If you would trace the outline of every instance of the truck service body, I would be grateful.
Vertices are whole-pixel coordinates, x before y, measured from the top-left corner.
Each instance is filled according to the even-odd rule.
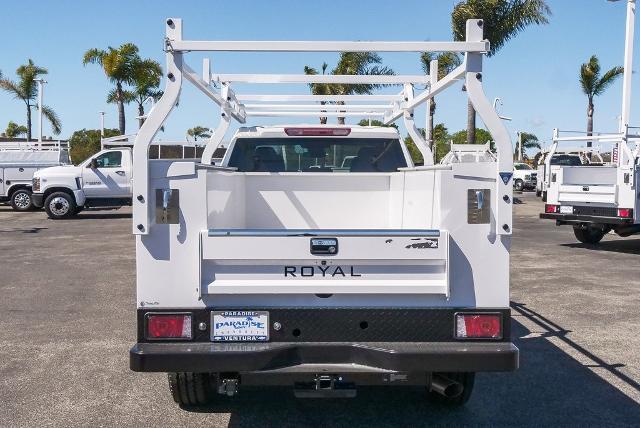
[[[69,164],[69,156],[66,143],[58,141],[46,141],[41,143],[35,142],[4,142],[0,143],[0,202],[9,202],[14,210],[25,211],[32,209],[34,205],[32,201],[32,179],[36,171],[54,166]]]
[[[629,132],[629,127],[622,133],[587,136],[561,136],[559,130],[554,130],[554,140],[545,165],[549,179],[546,196],[545,212],[540,214],[540,218],[555,220],[557,225],[571,225],[578,240],[583,243],[597,244],[610,230],[624,237],[640,232],[640,217],[638,213],[640,195],[636,184],[640,176],[638,164],[639,156],[639,146],[633,143],[640,140],[640,136]],[[617,152],[618,159],[612,164],[562,165],[552,165],[551,161],[559,143],[587,141],[592,141],[615,144],[613,151]]]
[[[133,232],[136,236],[138,338],[130,353],[130,369],[142,372],[167,372],[173,398],[183,406],[205,404],[217,393],[233,395],[245,385],[291,385],[298,397],[353,397],[356,385],[424,385],[432,396],[458,405],[469,399],[476,371],[514,371],[518,365],[518,349],[511,343],[509,297],[509,251],[511,238],[512,150],[508,134],[482,90],[482,57],[489,45],[482,37],[482,20],[467,21],[467,42],[214,42],[182,40],[182,20],[173,18],[166,20],[167,82],[165,91],[137,135],[133,150]],[[206,59],[200,76],[184,62],[187,51],[370,51],[414,52],[448,50],[465,53],[465,62],[446,77],[428,76],[328,76],[212,74]],[[479,155],[475,161],[433,165],[433,154],[413,123],[414,109],[463,78],[469,98],[496,140],[497,157]],[[148,147],[178,101],[183,82],[188,81],[221,107],[220,123],[198,161],[149,160]],[[401,117],[425,159],[425,166],[415,166],[395,128],[325,125],[243,126],[235,133],[219,166],[210,161],[232,120],[245,124],[251,116],[366,116],[380,110],[387,124]],[[239,95],[232,90],[232,83],[402,83],[400,94],[353,96],[275,95]],[[428,89],[414,96],[412,82],[428,83]],[[371,101],[391,101],[373,106]]]

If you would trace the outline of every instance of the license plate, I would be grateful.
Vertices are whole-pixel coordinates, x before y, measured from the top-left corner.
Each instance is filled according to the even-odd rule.
[[[560,206],[560,213],[565,214],[573,214],[573,206]]]
[[[269,313],[265,311],[212,311],[211,332],[212,341],[249,342],[269,341]]]

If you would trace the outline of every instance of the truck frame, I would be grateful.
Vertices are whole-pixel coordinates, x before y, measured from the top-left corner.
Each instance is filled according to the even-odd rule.
[[[541,218],[555,220],[557,225],[571,225],[578,240],[583,243],[597,244],[608,232],[612,231],[623,237],[640,233],[640,217],[638,212],[640,197],[636,184],[640,178],[638,163],[640,151],[640,135],[635,133],[636,128],[625,126],[623,132],[607,134],[587,135],[563,135],[558,129],[554,129],[553,142],[545,162],[545,169],[548,173],[548,184],[546,194],[545,212],[540,214]],[[589,141],[613,144],[612,157],[617,157],[611,165],[585,165],[577,166],[551,165],[550,162],[560,143]]]
[[[130,368],[140,372],[168,372],[172,397],[182,406],[203,405],[217,393],[233,395],[245,385],[292,385],[298,397],[353,397],[356,385],[424,385],[431,397],[452,404],[463,404],[471,394],[475,372],[516,370],[519,350],[511,343],[509,297],[509,252],[512,230],[512,145],[507,131],[483,91],[482,60],[490,45],[483,37],[483,20],[468,20],[465,42],[222,41],[184,40],[181,19],[171,18],[165,22],[166,82],[164,93],[137,134],[133,150],[133,230],[136,240],[138,342],[130,349]],[[463,64],[441,79],[434,73],[430,76],[243,74],[212,73],[210,60],[204,59],[201,74],[194,71],[185,61],[188,52],[371,52],[455,51],[465,55]],[[433,154],[413,121],[416,109],[462,80],[469,99],[496,141],[497,159],[434,165]],[[383,172],[355,172],[358,159],[349,160],[349,172],[320,165],[316,172],[276,169],[241,170],[232,159],[249,142],[260,152],[260,141],[296,142],[314,152],[313,144],[375,142],[390,140],[388,147],[400,146],[407,166]],[[149,146],[177,103],[185,81],[192,84],[220,108],[220,120],[199,161],[149,160]],[[293,125],[239,128],[220,164],[212,165],[212,156],[233,121],[244,125],[250,117],[379,117],[388,124],[401,119],[424,158],[424,166],[415,166],[395,129],[341,125]],[[369,95],[236,94],[233,84],[313,84],[402,84],[400,93]],[[415,82],[427,87],[415,94]],[[380,157],[364,159],[374,164]]]

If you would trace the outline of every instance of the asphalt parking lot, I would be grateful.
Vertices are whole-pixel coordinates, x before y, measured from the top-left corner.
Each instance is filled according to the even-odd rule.
[[[222,398],[212,407],[195,411],[180,410],[170,398],[165,374],[135,374],[128,369],[128,351],[135,338],[135,283],[134,240],[130,232],[130,210],[83,212],[77,219],[53,222],[42,212],[16,213],[0,205],[0,426],[79,426],[96,425],[177,426],[203,424],[214,426],[410,426],[435,424],[446,425],[567,425],[628,426],[640,424],[640,274],[640,239],[607,236],[599,246],[578,245],[569,227],[558,228],[551,222],[537,219],[542,205],[532,194],[524,194],[515,209],[511,288],[514,338],[521,352],[521,368],[515,373],[479,374],[473,396],[465,408],[452,410],[427,404],[420,389],[365,389],[353,400],[295,400],[287,389],[250,390],[233,399]]]

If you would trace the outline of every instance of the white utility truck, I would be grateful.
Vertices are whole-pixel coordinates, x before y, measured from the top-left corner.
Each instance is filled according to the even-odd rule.
[[[62,219],[72,217],[85,208],[117,208],[131,205],[132,192],[131,188],[132,170],[132,136],[127,135],[107,138],[102,141],[102,150],[77,165],[66,165],[39,170],[33,177],[33,204],[38,207],[43,207],[50,219]],[[156,142],[150,151],[150,157],[159,158],[195,158],[201,151],[194,143],[180,142]]]
[[[571,225],[578,240],[583,243],[597,244],[610,230],[623,237],[640,233],[640,218],[638,212],[640,196],[637,185],[640,174],[638,165],[639,153],[639,145],[629,143],[639,141],[640,135],[631,134],[626,126],[625,131],[620,133],[585,136],[576,135],[562,136],[560,131],[554,130],[553,143],[545,162],[545,167],[549,175],[546,198],[545,212],[540,214],[541,218],[555,220],[557,225]],[[592,141],[613,144],[612,157],[616,161],[612,164],[564,165],[552,165],[552,160],[559,143]]]
[[[356,385],[423,385],[431,397],[453,404],[465,403],[471,393],[475,372],[516,370],[519,350],[512,344],[509,299],[509,253],[512,229],[512,148],[508,133],[482,90],[482,60],[490,45],[483,37],[482,20],[467,21],[466,42],[402,42],[192,41],[183,39],[181,19],[166,20],[166,88],[138,134],[133,149],[133,230],[136,240],[138,342],[130,349],[130,368],[138,372],[168,372],[171,395],[182,407],[208,403],[217,393],[233,395],[245,385],[290,385],[298,397],[353,397]],[[453,51],[465,54],[465,62],[443,78],[415,75],[365,75],[213,74],[206,58],[199,74],[186,64],[187,52],[263,52],[404,52]],[[414,123],[414,110],[449,87],[464,83],[472,104],[497,142],[497,160],[434,165],[433,155]],[[199,161],[149,160],[148,148],[178,102],[183,83],[190,82],[220,107],[220,122]],[[346,117],[379,115],[386,124],[401,118],[423,155],[426,165],[415,167],[397,131],[392,128],[322,125],[249,126],[248,119],[258,116]],[[309,82],[340,84],[403,84],[400,93],[373,95],[235,94],[233,84],[298,84],[306,93]],[[220,165],[212,165],[211,158],[232,120],[244,125],[236,132]],[[428,88],[414,95],[412,82]]]
[[[35,172],[44,168],[68,164],[69,158],[67,143],[58,141],[30,142],[0,142],[0,202],[9,202],[15,211],[27,211],[33,208],[32,195],[32,179]]]
[[[599,150],[591,149],[583,149],[559,151],[556,146],[553,156],[549,158],[549,150],[543,151],[538,161],[537,171],[536,192],[536,196],[541,197],[546,201],[546,194],[549,182],[550,176],[546,167],[548,157],[550,160],[548,165],[576,166],[585,165],[592,165],[594,166],[606,164]]]

